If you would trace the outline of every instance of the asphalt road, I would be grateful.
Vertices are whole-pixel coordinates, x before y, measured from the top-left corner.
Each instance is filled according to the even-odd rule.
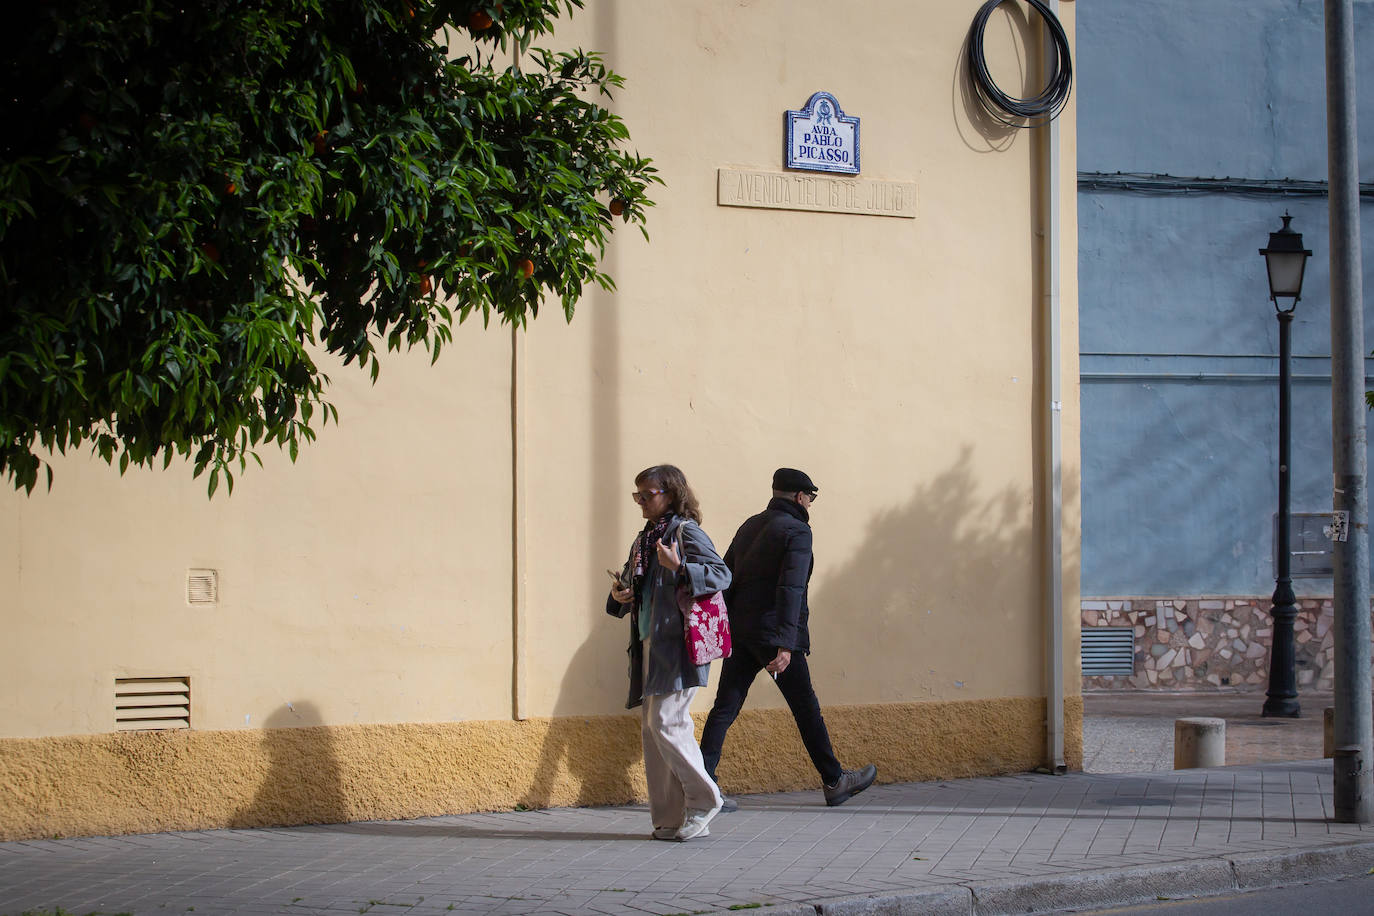
[[[1298,913],[1308,916],[1374,914],[1374,875],[1330,881],[1316,882],[1239,894],[1183,900],[1162,901],[1153,905],[1090,911],[1073,911],[1089,916],[1291,916]]]

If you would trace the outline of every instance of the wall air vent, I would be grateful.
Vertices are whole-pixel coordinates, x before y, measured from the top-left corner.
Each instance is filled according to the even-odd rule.
[[[187,575],[187,602],[191,605],[211,605],[218,603],[218,582],[217,571],[212,569],[189,569]]]
[[[115,678],[115,711],[116,731],[190,729],[189,677],[158,677],[154,678]]]
[[[1134,671],[1134,639],[1133,626],[1119,627],[1084,627],[1081,631],[1082,676],[1132,675]]]

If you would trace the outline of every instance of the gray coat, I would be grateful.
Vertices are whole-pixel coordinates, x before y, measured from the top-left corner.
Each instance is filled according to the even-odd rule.
[[[633,604],[623,605],[608,595],[605,611],[615,617],[630,616],[629,671],[630,685],[626,708],[639,706],[644,695],[660,695],[687,688],[706,686],[710,665],[692,666],[687,656],[683,618],[675,597],[678,582],[685,582],[693,597],[709,595],[730,586],[731,574],[709,538],[699,525],[689,520],[673,518],[664,537],[665,543],[681,542],[680,554],[685,562],[676,575],[659,566],[656,552],[650,554],[646,575],[652,587],[646,609],[650,614],[650,654],[647,685],[644,681],[643,647],[639,638],[637,615],[632,612]],[[622,572],[627,581],[631,575],[633,544]]]

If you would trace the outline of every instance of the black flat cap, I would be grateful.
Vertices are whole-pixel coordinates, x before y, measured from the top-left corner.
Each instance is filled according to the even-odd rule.
[[[805,492],[813,494],[817,493],[818,489],[807,474],[800,470],[789,468],[778,468],[773,475],[772,489],[784,492]]]

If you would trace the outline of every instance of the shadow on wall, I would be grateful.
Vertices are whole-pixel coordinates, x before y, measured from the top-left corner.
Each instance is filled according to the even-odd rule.
[[[969,39],[970,31],[966,31],[951,73],[951,108],[959,134],[966,147],[975,152],[1004,152],[1011,148],[1020,130],[992,117],[980,102],[968,70]],[[1037,31],[1017,4],[1004,4],[989,18],[984,35],[985,47],[996,48],[1006,44],[1019,50],[1041,47]],[[1033,94],[1041,90],[1025,73],[1026,67],[1038,65],[1018,57],[1015,62],[1022,71],[1021,85],[999,85],[1003,92],[1019,97]],[[1003,76],[1003,71],[997,67],[994,76]],[[970,28],[974,18],[970,13]],[[1003,33],[1011,37],[1002,38]]]
[[[617,715],[594,716],[560,715],[556,704],[553,718],[528,724],[548,730],[539,743],[539,758],[532,771],[532,784],[519,803],[525,807],[535,809],[557,805],[625,802],[644,797],[645,789],[637,712],[622,709],[628,686],[625,647],[628,623],[605,616],[598,606],[598,629],[571,655],[559,693],[560,698],[582,694],[585,678],[615,676],[619,684],[615,708],[622,711]],[[616,648],[608,651],[605,638],[607,628],[617,633]]]
[[[252,801],[231,814],[229,826],[248,827],[309,823],[336,823],[349,820],[350,816],[344,799],[341,772],[333,729],[323,726],[320,712],[313,703],[305,702],[282,706],[266,720],[262,734],[261,776],[260,787]]]
[[[627,690],[625,642],[628,625],[603,614],[606,590],[585,597],[591,621],[590,635],[569,654],[551,719],[526,720],[527,727],[546,731],[534,739],[540,751],[530,773],[530,784],[518,803],[529,808],[631,800],[644,794],[637,717],[622,709]],[[597,290],[591,292],[587,318],[591,325],[591,423],[588,545],[606,545],[604,565],[618,567],[626,546],[618,543],[618,518],[606,508],[624,506],[631,485],[626,479],[639,469],[628,471],[622,466],[620,315],[615,294]],[[603,4],[591,9],[596,46],[614,63],[619,35],[615,7]],[[605,698],[605,715],[577,715],[586,707],[570,708],[589,694]],[[601,269],[615,277],[620,263],[617,246],[612,245],[601,258]],[[596,580],[602,590],[609,582],[598,573]]]
[[[874,515],[841,564],[828,563],[823,544],[817,562],[822,571],[810,593],[813,677],[836,753],[846,767],[875,762],[884,779],[915,780],[1022,771],[1043,764],[1046,751],[1044,709],[1046,633],[1036,499],[1029,485],[991,489],[973,461],[974,449],[966,445],[948,468],[916,487],[909,497]],[[777,700],[774,687],[761,678],[751,693],[757,696],[729,732],[718,775],[730,791],[776,791],[814,785],[816,777],[786,708],[764,709],[759,700]],[[825,500],[812,516],[817,532],[825,532]],[[1066,505],[1076,490],[1075,481],[1065,479]],[[1065,566],[1072,567],[1077,553],[1066,546]],[[1071,740],[1077,760],[1078,737]]]
[[[1006,695],[1000,684],[979,689],[978,679],[990,676],[1003,683],[1008,675],[983,667],[995,659],[999,669],[1039,666],[1042,633],[1031,492],[1010,486],[985,497],[971,467],[972,446],[964,446],[953,466],[919,486],[908,500],[874,516],[848,562],[826,571],[811,596],[813,644],[818,666],[817,689],[824,702],[837,692],[833,679],[862,671],[863,697],[851,694],[838,702],[901,702],[963,698],[966,687],[978,696]],[[1033,664],[1011,655],[1036,656]],[[1012,651],[1025,644],[1025,654]]]

